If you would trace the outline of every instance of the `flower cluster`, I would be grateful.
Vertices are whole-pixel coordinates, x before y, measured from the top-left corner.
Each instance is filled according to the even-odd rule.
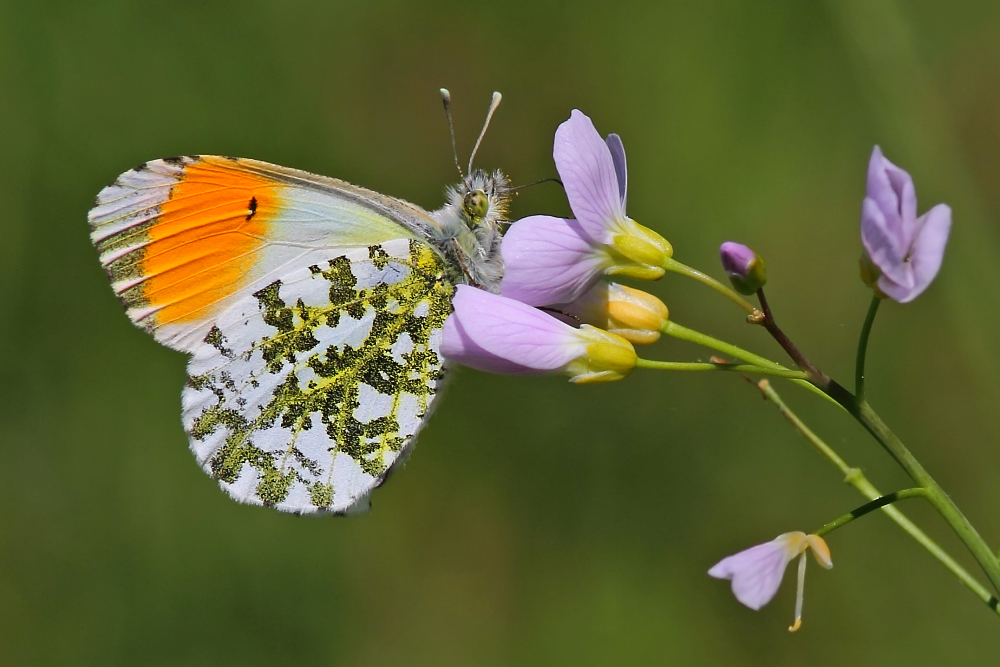
[[[673,248],[663,237],[626,216],[627,188],[626,156],[621,139],[615,133],[602,140],[590,118],[576,109],[555,133],[553,156],[575,219],[536,215],[517,220],[503,236],[501,252],[505,268],[499,295],[464,286],[459,288],[444,334],[443,354],[452,361],[488,372],[511,374],[567,373],[574,382],[610,381],[625,378],[637,361],[632,344],[655,343],[669,315],[666,306],[651,294],[603,280],[606,275],[652,280],[662,277]],[[918,219],[914,186],[909,174],[887,160],[876,146],[871,157],[861,218],[862,276],[878,295],[906,303],[926,289],[939,270],[951,223],[950,208],[940,203]],[[767,281],[764,260],[746,245],[728,241],[719,248],[722,265],[736,291],[748,295],[759,291]]]
[[[442,353],[449,360],[492,373],[531,375],[564,372],[576,383],[613,381],[626,377],[639,361],[632,344],[654,343],[664,333],[713,346],[712,339],[669,322],[667,307],[656,296],[604,279],[611,275],[652,281],[677,268],[729,296],[752,314],[746,321],[764,325],[803,369],[811,366],[772,321],[763,291],[767,278],[764,260],[746,245],[728,241],[720,247],[720,260],[735,292],[715,280],[671,259],[672,248],[664,238],[626,216],[627,176],[624,146],[616,134],[603,139],[587,116],[575,110],[556,132],[553,156],[575,218],[569,219],[538,215],[517,220],[502,237],[501,252],[505,268],[498,294],[460,284],[453,299],[454,309],[444,326]],[[951,208],[940,203],[918,218],[915,190],[910,174],[890,163],[876,146],[870,160],[861,217],[862,276],[878,297],[908,303],[925,290],[939,271],[951,224]],[[707,572],[713,577],[731,580],[734,596],[755,611],[774,598],[788,564],[799,558],[794,632],[801,624],[806,553],[810,548],[820,565],[832,568],[829,547],[820,535],[790,532],[721,560]],[[762,310],[753,307],[738,295],[758,295]],[[707,365],[647,361],[664,366],[711,367]],[[739,348],[724,344],[713,348],[731,353]],[[770,366],[754,370],[787,370],[770,361]]]
[[[588,117],[575,109],[569,119],[555,133],[554,160],[576,219],[534,215],[515,222],[505,234],[501,248],[505,268],[499,296],[470,286],[459,286],[453,302],[454,311],[445,324],[442,352],[447,359],[488,372],[510,374],[566,373],[577,383],[623,379],[634,367],[637,359],[632,343],[654,343],[669,314],[665,305],[650,294],[602,280],[604,276],[617,275],[646,280],[660,278],[673,249],[664,238],[625,215],[627,180],[625,152],[620,138],[613,134],[603,140]]]
[[[854,395],[841,388],[835,396],[829,389],[833,381],[817,369],[776,325],[764,294],[767,277],[765,261],[748,246],[728,240],[719,247],[720,261],[733,288],[674,260],[668,241],[626,215],[627,173],[624,146],[616,134],[603,139],[587,116],[575,110],[556,132],[553,156],[574,217],[569,219],[538,215],[520,219],[509,228],[500,243],[504,272],[497,295],[469,285],[459,285],[443,332],[442,353],[449,360],[492,373],[531,375],[563,372],[578,384],[621,380],[640,364],[633,345],[653,343],[663,334],[694,342],[754,364],[738,365],[713,357],[713,364],[641,360],[644,367],[683,370],[738,370],[793,378],[826,395],[855,415],[889,448],[857,406],[863,398],[864,354],[872,321],[882,298],[907,304],[926,290],[940,269],[951,226],[951,208],[940,203],[918,218],[915,188],[911,176],[887,159],[876,145],[870,159],[861,213],[862,279],[876,292],[861,334]],[[807,549],[826,570],[833,567],[829,546],[821,536],[873,510],[906,497],[929,496],[935,488],[924,485],[877,498],[813,533],[790,532],[722,559],[707,572],[711,577],[730,580],[733,594],[743,604],[757,611],[774,598],[790,562],[799,559],[793,632],[801,627]],[[668,270],[684,274],[718,290],[751,314],[745,320],[764,327],[803,371],[791,370],[740,348],[668,321],[668,308],[653,295],[605,279],[608,275],[655,281]],[[996,587],[1000,585],[1000,569],[988,547],[967,536],[963,538]],[[820,449],[841,469],[845,465],[825,443]],[[919,529],[895,519],[926,547],[928,538],[918,536]],[[758,385],[773,402],[781,401],[763,382]],[[983,589],[982,598],[995,609],[995,598]],[[760,310],[742,297],[757,294]],[[939,557],[951,570],[958,567]],[[962,537],[962,525],[952,524]]]

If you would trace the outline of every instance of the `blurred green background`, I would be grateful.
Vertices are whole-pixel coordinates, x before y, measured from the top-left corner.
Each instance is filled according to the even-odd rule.
[[[830,536],[835,570],[809,569],[804,629],[790,637],[794,590],[790,576],[772,605],[753,613],[704,572],[722,556],[789,530],[810,530],[861,503],[860,497],[739,377],[638,372],[617,385],[576,387],[559,378],[506,378],[459,370],[405,469],[375,494],[372,512],[352,519],[305,519],[233,503],[194,464],[178,416],[186,360],[131,326],[111,291],[87,237],[86,213],[97,191],[123,170],[148,159],[194,152],[248,156],[335,176],[435,208],[455,173],[437,88],[452,89],[460,153],[467,156],[494,88],[505,95],[477,163],[506,170],[517,184],[553,175],[551,135],[575,106],[624,139],[630,166],[629,213],[669,237],[680,260],[721,276],[715,249],[728,238],[749,243],[768,259],[771,303],[784,327],[822,368],[847,381],[869,294],[857,278],[858,218],[868,156],[875,142],[915,177],[922,210],[942,200],[954,206],[954,233],[942,273],[926,295],[905,308],[890,303],[879,316],[870,350],[870,399],[995,546],[1000,545],[1000,387],[1000,280],[1000,3],[849,0],[822,2],[364,2],[0,2],[0,444],[0,665],[428,665],[432,664],[933,665],[985,661],[1000,652],[1000,621],[882,515],[873,515]],[[653,286],[678,321],[781,359],[780,350],[722,297],[675,275]],[[778,385],[813,426],[885,491],[906,485],[885,454],[846,417],[796,387]],[[560,189],[547,185],[522,191],[513,214],[568,212]],[[939,519],[913,500],[906,510],[976,571]],[[670,340],[646,355],[692,361],[708,353]]]

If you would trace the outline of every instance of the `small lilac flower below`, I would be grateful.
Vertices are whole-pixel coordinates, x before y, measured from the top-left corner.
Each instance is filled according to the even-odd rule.
[[[811,547],[816,560],[827,570],[833,566],[828,545],[821,537],[797,531],[783,534],[769,542],[755,546],[723,559],[707,572],[711,577],[732,580],[732,590],[737,600],[754,610],[758,610],[772,600],[778,589],[787,566],[796,556],[800,557],[796,601],[795,620],[789,630],[794,632],[801,626],[805,569],[805,551]]]

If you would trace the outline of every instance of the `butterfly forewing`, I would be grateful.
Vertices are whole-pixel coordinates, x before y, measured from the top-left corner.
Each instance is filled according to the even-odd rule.
[[[433,222],[420,207],[333,179],[254,160],[208,156],[192,156],[147,162],[125,173],[100,192],[90,213],[91,235],[116,292],[126,306],[130,318],[166,345],[189,353],[202,341],[217,317],[232,304],[287,273],[329,257],[333,248],[364,247],[393,239],[419,236]]]
[[[193,350],[187,386],[183,394],[183,421],[198,461],[235,499],[293,512],[346,512],[366,503],[368,494],[381,483],[392,466],[402,460],[428,414],[443,375],[443,361],[439,353],[442,327],[449,313],[454,289],[441,258],[426,244],[414,239],[399,239],[331,256],[266,284],[225,311]]]

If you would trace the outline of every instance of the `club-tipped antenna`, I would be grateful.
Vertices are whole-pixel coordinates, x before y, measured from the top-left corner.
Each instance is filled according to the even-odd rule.
[[[482,129],[470,156],[468,168],[467,172],[471,173],[473,161],[477,151],[488,127],[493,114],[503,98],[499,92],[494,92],[492,98],[490,106]]]
[[[545,183],[549,182],[553,182],[557,183],[562,187],[564,187],[562,182],[560,179],[553,177],[549,177],[532,182],[516,186],[509,188],[509,191],[515,191],[526,188]]]
[[[449,129],[454,160],[461,178],[465,179],[461,169],[457,153],[456,141],[451,112],[451,99],[450,92],[445,88],[441,88],[440,91]]]

